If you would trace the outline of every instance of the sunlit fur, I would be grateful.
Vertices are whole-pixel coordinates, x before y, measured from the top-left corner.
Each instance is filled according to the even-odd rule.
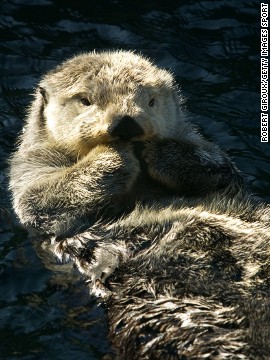
[[[214,144],[203,139],[190,123],[183,110],[181,94],[169,72],[154,65],[148,60],[132,52],[118,51],[82,54],[67,61],[43,77],[36,91],[17,150],[11,160],[10,184],[15,211],[23,225],[35,232],[38,247],[65,262],[72,261],[84,277],[92,294],[103,297],[108,307],[111,340],[118,357],[125,359],[266,359],[270,352],[269,299],[269,232],[270,208],[246,194],[241,177],[229,158]],[[142,130],[142,135],[132,137],[128,140],[112,135],[114,130],[126,116]]]

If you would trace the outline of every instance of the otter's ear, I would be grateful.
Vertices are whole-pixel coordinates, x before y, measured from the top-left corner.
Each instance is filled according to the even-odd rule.
[[[44,126],[45,122],[44,110],[48,103],[49,99],[49,95],[47,90],[42,86],[38,86],[36,90],[36,93],[35,100],[33,101],[30,113],[30,117],[32,117],[36,122],[37,120],[40,127]]]
[[[42,96],[43,100],[45,104],[45,106],[48,102],[48,94],[45,88],[40,86],[39,85],[38,90]]]

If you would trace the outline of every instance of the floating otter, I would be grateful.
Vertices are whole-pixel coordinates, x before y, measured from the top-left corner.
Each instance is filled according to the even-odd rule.
[[[241,176],[231,161],[217,146],[202,138],[190,123],[182,108],[181,94],[169,72],[156,67],[148,60],[131,52],[119,51],[85,54],[74,57],[44,76],[37,89],[18,148],[11,160],[10,186],[12,191],[14,208],[22,224],[37,234],[45,234],[48,240],[43,240],[42,246],[64,261],[72,261],[89,283],[91,292],[106,299],[111,330],[110,339],[120,359],[222,359],[267,358],[270,353],[269,299],[270,245],[269,225],[270,213],[269,206],[261,204],[246,194]]]

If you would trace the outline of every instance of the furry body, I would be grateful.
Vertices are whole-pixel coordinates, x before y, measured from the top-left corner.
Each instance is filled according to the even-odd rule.
[[[172,359],[189,358],[238,359],[267,357],[269,353],[269,295],[268,291],[269,265],[269,207],[257,203],[246,195],[242,187],[242,179],[228,157],[215,145],[203,139],[189,123],[181,107],[181,99],[172,77],[167,71],[159,69],[143,58],[128,52],[86,54],[71,59],[44,77],[36,94],[18,150],[11,160],[11,186],[15,211],[24,225],[51,238],[41,245],[65,261],[72,261],[90,284],[91,291],[107,299],[112,342],[121,359]]]
[[[157,202],[149,208],[139,206],[128,216],[112,224],[101,224],[94,226],[86,232],[65,240],[47,243],[45,247],[64,261],[72,261],[90,283],[91,292],[106,298],[111,331],[110,337],[120,359],[268,359],[270,350],[269,343],[270,334],[269,317],[270,304],[269,291],[269,230],[270,208],[260,205],[254,206],[247,200],[236,201],[210,197],[206,199],[191,202],[183,198],[171,199],[170,205],[157,206]]]

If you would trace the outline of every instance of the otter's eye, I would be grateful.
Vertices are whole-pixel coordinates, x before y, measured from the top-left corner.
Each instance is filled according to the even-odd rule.
[[[150,100],[148,105],[151,107],[153,107],[153,106],[155,102],[155,101],[156,100],[152,99]]]
[[[81,98],[80,101],[82,105],[86,106],[90,106],[91,105],[90,101],[86,98]]]

